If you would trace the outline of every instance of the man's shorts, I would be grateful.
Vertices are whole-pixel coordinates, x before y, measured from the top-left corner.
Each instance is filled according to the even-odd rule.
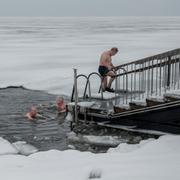
[[[109,69],[105,66],[99,66],[98,70],[101,76],[105,76],[109,71]]]

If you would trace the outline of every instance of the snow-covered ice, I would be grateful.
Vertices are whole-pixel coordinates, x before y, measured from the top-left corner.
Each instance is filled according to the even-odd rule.
[[[139,145],[120,144],[117,148],[109,150],[109,152],[101,154],[95,154],[88,152],[81,152],[74,150],[68,150],[64,151],[52,150],[44,152],[38,152],[29,156],[15,155],[14,154],[8,155],[0,155],[0,178],[7,180],[37,180],[41,179],[46,180],[75,180],[73,179],[84,180],[92,177],[103,180],[117,180],[121,179],[130,180],[167,180],[171,179],[176,180],[180,180],[179,168],[180,170],[180,136],[165,135],[156,140],[152,139],[146,141],[142,141]]]
[[[73,72],[72,68],[78,68],[78,73],[83,73],[88,74],[93,71],[97,71],[97,68],[100,54],[105,50],[115,46],[119,47],[119,52],[117,56],[113,57],[115,66],[123,63],[159,53],[172,49],[179,48],[180,40],[180,17],[107,17],[97,18],[93,17],[75,18],[6,18],[1,17],[0,21],[0,86],[3,87],[11,85],[23,85],[28,88],[43,90],[57,94],[65,94],[70,95],[73,82]],[[92,86],[99,88],[99,81],[93,81]]]

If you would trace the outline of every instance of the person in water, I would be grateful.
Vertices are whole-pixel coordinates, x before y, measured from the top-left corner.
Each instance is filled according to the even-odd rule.
[[[56,102],[56,106],[59,113],[66,112],[67,108],[66,110],[66,106],[63,98],[59,97],[57,97]]]
[[[29,120],[33,120],[37,118],[38,115],[37,108],[33,106],[31,107],[31,111],[26,114],[26,116]]]
[[[103,52],[100,58],[99,67],[98,72],[99,70],[100,75],[103,77],[102,88],[103,91],[114,92],[114,91],[111,87],[112,83],[115,78],[116,74],[116,68],[112,63],[112,56],[116,55],[118,52],[118,48],[114,47],[109,50],[104,52]],[[110,77],[109,83],[108,83],[107,79],[108,81],[107,77]]]

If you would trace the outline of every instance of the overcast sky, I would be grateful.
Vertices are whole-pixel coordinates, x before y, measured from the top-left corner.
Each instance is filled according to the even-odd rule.
[[[0,16],[148,16],[180,16],[180,0],[0,0]]]

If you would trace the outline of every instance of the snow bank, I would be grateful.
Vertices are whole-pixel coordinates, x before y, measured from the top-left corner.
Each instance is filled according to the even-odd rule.
[[[52,150],[45,152],[38,152],[27,157],[18,155],[11,156],[13,155],[0,156],[0,165],[1,179],[12,180],[37,180],[41,179],[46,180],[72,180],[76,179],[81,180],[91,179],[112,180],[118,180],[122,179],[127,180],[167,180],[171,179],[176,180],[180,180],[179,168],[180,170],[180,136],[172,136],[168,135],[161,137],[157,140],[142,141],[139,145],[130,145],[131,146],[123,144],[109,153],[99,154],[95,154],[88,152],[81,152],[74,150],[68,150],[64,151]]]
[[[119,153],[126,153],[134,151],[142,147],[147,143],[152,141],[155,139],[150,139],[146,140],[142,140],[139,144],[131,144],[123,143],[118,146],[119,147],[114,148],[110,148],[108,151],[108,153],[116,153],[114,152]]]

